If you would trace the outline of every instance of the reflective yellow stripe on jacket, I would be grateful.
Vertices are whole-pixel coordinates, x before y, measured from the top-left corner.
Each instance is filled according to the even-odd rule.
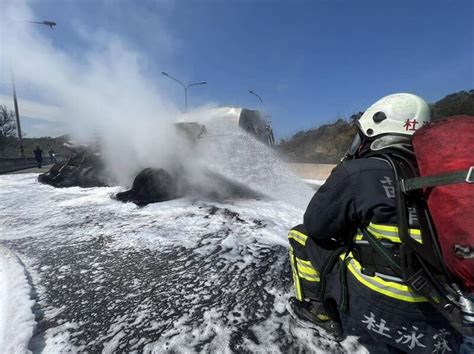
[[[345,261],[350,273],[361,283],[372,290],[392,298],[408,302],[426,302],[427,300],[425,297],[418,295],[412,291],[408,286],[401,283],[391,281],[387,281],[378,276],[369,276],[362,273],[362,268],[359,262],[354,258],[351,252],[345,260],[344,259],[344,255],[341,255],[340,258]]]
[[[299,277],[305,279],[309,281],[318,282],[320,281],[319,272],[311,265],[310,261],[306,261],[295,257],[297,266],[297,272]]]
[[[367,228],[367,229],[373,236],[380,240],[381,239],[390,241],[396,243],[401,243],[398,231],[398,227],[394,226],[377,224],[371,222]],[[417,242],[422,243],[421,233],[419,229],[409,229],[409,233],[410,237],[417,241]],[[356,241],[359,241],[363,239],[363,234],[359,231],[356,236]]]
[[[305,246],[308,236],[296,230],[293,229],[289,231],[288,237],[289,239],[293,239],[299,243],[303,246]]]

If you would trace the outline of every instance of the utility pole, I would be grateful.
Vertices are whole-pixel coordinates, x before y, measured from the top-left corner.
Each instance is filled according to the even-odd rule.
[[[19,111],[16,92],[15,80],[14,75],[12,70],[11,74],[12,86],[13,93],[14,105],[16,120],[17,133],[18,135],[20,146],[20,154],[21,158],[26,159],[24,152],[24,148],[20,121]]]
[[[17,100],[16,89],[14,73],[13,69],[11,69],[11,74],[12,86],[14,105],[16,120],[16,124],[18,137],[20,145],[20,155],[26,162],[26,157],[24,153],[24,149],[23,140],[21,129],[19,109]],[[24,21],[27,23],[32,23],[36,24],[45,25],[53,29],[53,26],[56,26],[56,23],[52,21],[44,21],[40,22],[36,21]]]
[[[204,81],[202,82],[193,83],[186,85],[184,84],[179,80],[171,76],[167,73],[166,72],[162,72],[162,76],[163,75],[173,80],[182,86],[184,90],[185,96],[185,113],[187,112],[188,104],[188,88],[192,86],[202,85],[206,85],[208,83]]]

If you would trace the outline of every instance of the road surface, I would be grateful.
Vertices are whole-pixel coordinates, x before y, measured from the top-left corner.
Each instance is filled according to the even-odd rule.
[[[3,316],[0,321],[28,335],[16,340],[17,348],[25,347],[35,352],[87,351],[91,352],[138,351],[162,353],[167,352],[344,352],[364,351],[355,337],[349,337],[341,345],[326,339],[313,331],[299,326],[288,313],[287,300],[292,294],[286,239],[287,230],[301,219],[302,210],[274,200],[196,200],[185,198],[140,208],[132,204],[123,204],[111,198],[120,188],[72,188],[58,189],[37,183],[37,174],[0,175],[0,244],[16,256],[24,275],[23,285],[0,282],[0,290],[10,287],[27,294],[11,300],[23,317]]]

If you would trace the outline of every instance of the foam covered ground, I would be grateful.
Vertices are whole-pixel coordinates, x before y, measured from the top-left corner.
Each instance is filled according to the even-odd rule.
[[[308,352],[366,352],[352,336],[339,344],[323,338],[313,331],[299,326],[287,312],[287,301],[292,292],[288,259],[286,235],[290,227],[301,222],[302,209],[274,200],[231,200],[223,201],[180,199],[139,208],[133,204],[124,204],[110,198],[121,188],[76,188],[58,189],[37,183],[35,174],[0,176],[0,244],[15,253],[24,265],[15,262],[16,272],[7,275],[14,280],[5,281],[5,272],[2,268],[0,295],[2,349],[17,340],[8,335],[5,319],[16,315],[11,311],[5,312],[12,300],[18,302],[22,320],[9,322],[21,339],[24,347],[36,352],[86,351],[91,352],[138,351],[159,353],[172,352],[263,352],[267,353]],[[13,261],[11,253],[1,251],[0,264]],[[14,297],[6,296],[5,285],[17,288]],[[27,291],[29,277],[32,289]]]
[[[7,353],[22,353],[28,351],[28,344],[33,334],[35,323],[35,318],[32,308],[34,304],[31,294],[31,288],[23,266],[14,253],[4,246],[0,245],[0,347],[2,352]]]

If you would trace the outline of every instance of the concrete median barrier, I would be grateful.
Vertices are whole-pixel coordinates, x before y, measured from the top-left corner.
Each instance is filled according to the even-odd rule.
[[[24,159],[20,158],[0,158],[0,174],[5,173],[7,173],[24,169],[32,168],[32,167],[36,166],[36,162],[34,158],[28,158]]]
[[[336,165],[334,164],[325,164],[303,163],[287,163],[286,166],[298,176],[304,179],[313,180],[324,180],[328,177],[332,170]]]

